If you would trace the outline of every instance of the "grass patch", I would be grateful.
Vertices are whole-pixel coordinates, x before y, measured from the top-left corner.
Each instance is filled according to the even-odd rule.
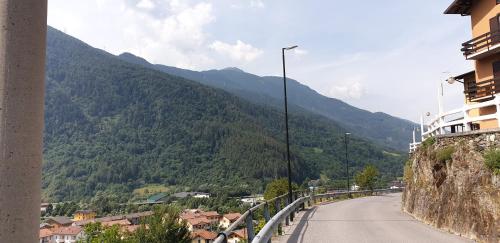
[[[421,146],[425,149],[426,149],[435,144],[436,142],[436,141],[435,137],[432,137],[428,138],[422,142]]]
[[[455,149],[453,146],[449,146],[442,149],[439,149],[436,153],[436,157],[437,161],[443,163],[447,161],[452,160],[452,154],[454,153]]]
[[[139,196],[146,196],[150,195],[164,192],[168,192],[170,189],[167,187],[163,185],[155,184],[151,184],[143,187],[139,188],[133,190],[133,194]]]
[[[413,177],[412,162],[411,160],[407,160],[404,167],[404,181],[405,181],[407,185],[411,183],[413,181]]]
[[[487,151],[486,152],[483,156],[484,160],[485,160],[485,164],[489,170],[490,169],[495,175],[500,175],[500,150],[496,149],[491,149]]]

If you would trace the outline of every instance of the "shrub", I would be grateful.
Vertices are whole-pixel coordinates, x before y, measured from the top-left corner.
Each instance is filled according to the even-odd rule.
[[[431,146],[435,144],[436,140],[434,137],[429,137],[431,138],[428,138],[422,142],[422,146],[425,150],[426,149]]]
[[[500,175],[500,150],[496,149],[490,149],[485,153],[483,157],[485,161],[485,164],[489,170],[490,169],[495,175]]]
[[[455,148],[451,146],[447,146],[449,147],[446,147],[437,151],[436,156],[437,161],[443,163],[447,161],[452,159],[452,154],[454,153],[455,149]]]
[[[407,185],[411,183],[413,179],[412,161],[410,160],[408,160],[405,165],[404,168],[404,180]]]

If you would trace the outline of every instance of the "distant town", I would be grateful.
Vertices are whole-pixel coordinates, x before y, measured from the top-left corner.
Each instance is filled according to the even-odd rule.
[[[149,210],[140,212],[99,217],[95,211],[91,210],[75,210],[72,217],[64,216],[56,216],[44,217],[40,226],[39,243],[70,243],[83,242],[86,237],[84,227],[90,224],[100,224],[103,228],[116,227],[123,233],[133,233],[141,227],[147,219],[153,215],[153,211]],[[204,211],[200,209],[185,209],[180,214],[179,219],[180,223],[184,223],[191,233],[191,238],[193,243],[206,242],[211,242],[218,236],[218,232],[226,229],[233,223],[241,217],[241,212],[232,212],[221,214],[216,211]],[[210,198],[210,194],[202,192],[181,192],[170,194],[162,192],[153,194],[144,201],[132,203],[135,205],[146,205],[150,206],[164,204],[174,199],[193,198]],[[228,243],[237,243],[247,239],[246,230],[242,228],[232,232],[228,237]],[[243,197],[238,199],[243,205],[252,206],[264,200],[263,195],[255,195],[255,196]],[[42,215],[46,215],[50,211],[54,210],[60,203],[42,203],[40,209]]]

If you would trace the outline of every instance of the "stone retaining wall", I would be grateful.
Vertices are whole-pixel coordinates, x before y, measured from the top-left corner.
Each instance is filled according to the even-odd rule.
[[[403,193],[403,210],[418,219],[433,226],[482,242],[500,242],[500,176],[497,176],[485,166],[483,156],[485,151],[492,148],[500,148],[500,131],[488,131],[457,135],[452,135],[437,137],[435,143],[424,143],[412,155],[405,168],[406,189]],[[449,159],[439,161],[439,155],[446,149],[453,151]]]

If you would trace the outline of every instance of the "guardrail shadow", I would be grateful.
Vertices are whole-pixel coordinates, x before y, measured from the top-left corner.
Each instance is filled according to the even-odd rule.
[[[317,205],[313,207],[305,210],[305,212],[300,221],[295,228],[291,233],[287,241],[287,243],[295,243],[300,242],[298,243],[303,243],[304,232],[308,229],[309,225],[309,219],[313,217],[317,209]]]

